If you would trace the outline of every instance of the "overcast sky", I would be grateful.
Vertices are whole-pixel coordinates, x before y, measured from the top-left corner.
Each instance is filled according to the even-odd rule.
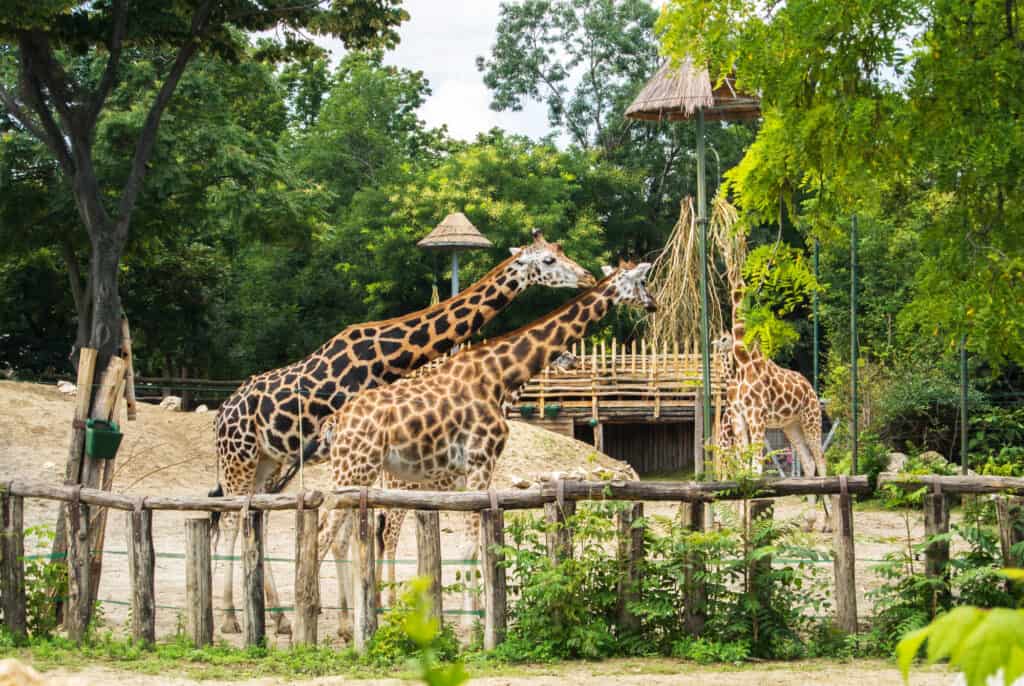
[[[411,19],[400,26],[401,42],[397,48],[386,55],[385,61],[396,66],[423,71],[431,86],[432,94],[419,112],[429,126],[447,125],[451,136],[468,140],[496,126],[535,138],[550,133],[544,104],[528,103],[523,112],[495,112],[490,109],[490,94],[474,64],[477,56],[488,56],[495,39],[495,31],[498,21],[500,0],[404,0],[403,5]],[[341,57],[343,50],[339,41],[330,41],[323,45],[331,51],[335,61]]]

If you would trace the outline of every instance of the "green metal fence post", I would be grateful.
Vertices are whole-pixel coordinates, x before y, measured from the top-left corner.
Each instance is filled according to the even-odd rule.
[[[820,397],[819,382],[819,354],[820,350],[819,335],[819,295],[816,289],[813,296],[813,386],[815,395]],[[820,243],[818,239],[815,239],[813,253],[813,267],[816,284],[820,276],[819,265]]]
[[[961,426],[961,470],[963,474],[967,474],[969,468],[968,443],[969,422],[968,411],[968,384],[967,345],[967,336],[963,333],[960,343],[960,392],[961,416],[960,420]]]
[[[858,352],[857,327],[857,215],[853,214],[851,221],[850,258],[851,279],[850,304],[851,388],[851,474],[857,474],[858,470]]]
[[[701,263],[700,286],[701,308],[701,340],[703,397],[703,435],[706,442],[711,436],[711,391],[709,322],[707,246],[707,206],[705,169],[706,165],[704,112],[702,108],[697,109],[697,138],[696,142],[697,164],[697,212],[699,231],[699,256]]]

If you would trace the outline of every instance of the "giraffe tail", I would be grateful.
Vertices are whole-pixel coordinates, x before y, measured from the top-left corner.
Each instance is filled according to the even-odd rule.
[[[380,512],[377,516],[376,540],[377,546],[377,559],[382,561],[385,547],[384,532],[386,524],[386,513]]]
[[[219,538],[219,525],[221,514],[219,511],[213,511],[210,513],[211,527],[214,543],[214,550],[216,550],[217,542]],[[215,488],[208,492],[208,497],[220,497],[224,495],[224,491],[222,485],[218,482]]]

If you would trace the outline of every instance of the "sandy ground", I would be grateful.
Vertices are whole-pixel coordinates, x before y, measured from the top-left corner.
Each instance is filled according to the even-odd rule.
[[[216,481],[212,433],[214,413],[177,413],[142,404],[137,421],[127,424],[114,484],[116,491],[144,494],[205,494]],[[50,386],[0,381],[0,480],[23,478],[62,482],[73,404]],[[723,675],[678,662],[660,662],[671,674],[630,675],[630,669],[646,671],[643,664],[611,660],[602,664],[559,667],[556,675],[539,672],[521,677],[491,677],[478,683],[503,684],[552,684],[570,680],[624,683],[679,683],[796,684],[818,679],[805,672],[828,669],[827,683],[859,683],[867,673],[863,667],[813,663],[736,671]],[[594,451],[591,446],[513,421],[512,435],[496,476],[496,487],[507,487],[515,476],[533,479],[551,471],[589,471],[599,466],[618,471],[629,467]],[[196,513],[159,512],[153,519],[157,554],[157,636],[171,635],[178,628],[185,599],[183,519]],[[871,612],[863,593],[878,583],[869,568],[898,545],[906,525],[901,514],[868,510],[855,513],[859,607],[862,618]],[[125,522],[120,513],[113,513],[108,526],[100,599],[104,601],[102,622],[117,634],[124,628],[130,589],[125,550]],[[293,516],[280,512],[270,519],[268,559],[285,607],[292,605]],[[397,573],[399,581],[415,573],[415,533],[411,518],[407,518],[398,550]],[[26,525],[52,524],[56,517],[56,502],[31,499],[25,503]],[[441,514],[443,556],[447,559],[458,555],[457,515]],[[337,582],[334,564],[322,566],[322,597],[324,607],[337,606]],[[803,500],[793,498],[776,501],[776,517],[802,518],[809,507]],[[116,680],[122,684],[191,683],[171,679],[117,673]],[[324,609],[319,636],[333,642],[339,613]],[[899,683],[895,670],[871,666],[871,679],[876,684]],[[328,488],[325,471],[310,469],[305,473],[306,487]],[[115,675],[98,668],[83,675],[88,683],[111,683]],[[665,503],[647,503],[646,514],[674,515],[675,505]],[[832,546],[829,535],[809,534],[807,544],[826,550]],[[220,614],[221,561],[215,569],[215,608]],[[924,533],[920,515],[911,516],[912,535],[919,539]],[[454,583],[461,566],[445,565],[445,584]],[[267,639],[276,646],[288,646],[290,637],[270,634]],[[461,608],[461,597],[447,596],[446,609]],[[241,604],[240,569],[235,571],[235,599]],[[344,683],[338,679],[307,682],[318,684]],[[928,677],[913,683],[940,683]],[[227,636],[228,641],[238,644],[239,636]],[[249,683],[282,683],[271,679]]]

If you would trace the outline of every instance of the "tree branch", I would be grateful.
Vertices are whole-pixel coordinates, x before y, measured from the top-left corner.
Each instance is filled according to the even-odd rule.
[[[161,118],[185,69],[197,50],[199,45],[197,38],[205,31],[211,10],[211,0],[205,0],[197,8],[192,18],[190,35],[181,47],[169,72],[149,111],[136,145],[129,177],[122,192],[118,208],[119,220],[128,217],[134,208],[146,174],[146,166],[152,154]]]
[[[13,95],[0,84],[0,99],[11,116],[24,128],[41,142],[48,145],[46,138],[48,136],[39,123],[33,120],[17,101]]]
[[[64,125],[68,135],[75,136],[75,121],[73,104],[77,99],[69,86],[63,70],[55,60],[48,36],[40,31],[24,31],[19,33],[19,45],[22,55],[23,70],[34,77],[36,93],[40,103],[45,103],[46,99],[41,86],[46,87],[51,103]]]
[[[84,128],[88,131],[92,129],[116,80],[126,27],[127,19],[127,12],[124,6],[124,0],[113,0],[114,23],[111,38],[108,48],[109,56],[102,76],[85,112]]]
[[[49,109],[38,77],[32,70],[32,61],[22,56],[22,90],[25,101],[32,107],[39,119],[39,140],[48,146],[69,179],[74,176],[76,166],[66,142],[64,135]]]
[[[85,293],[83,289],[80,270],[78,260],[70,240],[67,235],[63,235],[61,242],[61,246],[63,255],[67,268],[73,299],[76,309],[77,314],[81,317],[83,312],[84,298]]]

